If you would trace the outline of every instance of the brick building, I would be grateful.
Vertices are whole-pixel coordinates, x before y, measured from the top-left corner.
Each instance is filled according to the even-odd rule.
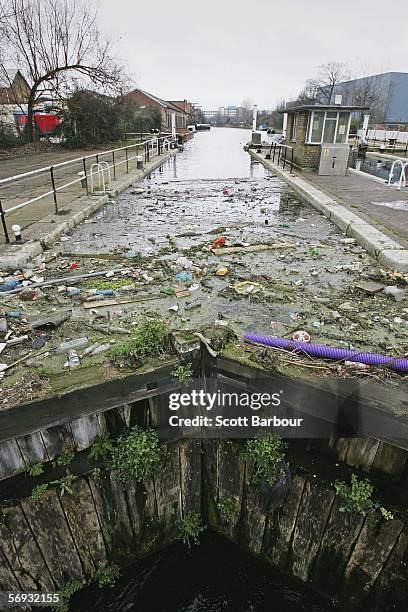
[[[154,95],[139,89],[136,89],[126,94],[125,99],[131,101],[140,108],[144,108],[147,106],[154,106],[160,111],[161,121],[161,130],[166,131],[171,130],[171,117],[174,112],[175,115],[177,131],[181,132],[185,131],[187,126],[189,123],[189,113],[184,109],[187,109],[189,104],[186,100],[174,102],[166,101]]]
[[[367,107],[358,106],[320,105],[303,105],[287,108],[280,113],[287,114],[287,123],[285,139],[283,143],[293,148],[293,157],[294,165],[299,169],[312,172],[318,168],[322,144],[347,144],[349,135],[351,118],[354,112],[367,110]]]
[[[19,70],[9,70],[6,75],[0,74],[0,105],[11,105],[13,106],[21,104],[27,104],[30,91],[28,83],[22,74]]]

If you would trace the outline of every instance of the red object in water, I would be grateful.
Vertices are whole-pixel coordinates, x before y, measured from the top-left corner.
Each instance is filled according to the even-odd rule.
[[[223,237],[219,237],[212,243],[211,248],[212,249],[221,248],[225,247],[225,238]]]
[[[52,134],[60,124],[59,118],[55,115],[47,113],[34,113],[33,119],[35,125],[39,130],[41,134]],[[27,115],[21,114],[18,118],[18,122],[21,127],[25,126],[27,122]]]
[[[229,190],[226,188],[223,189],[223,194],[224,196],[228,196],[229,194]]]
[[[78,266],[77,261],[76,263],[75,261],[71,263],[69,267],[70,270],[73,270],[78,268]]]

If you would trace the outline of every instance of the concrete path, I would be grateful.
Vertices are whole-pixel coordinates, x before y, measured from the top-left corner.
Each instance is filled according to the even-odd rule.
[[[316,174],[301,174],[302,178],[332,196],[345,207],[351,210],[398,242],[404,247],[408,247],[408,189],[403,189],[399,191],[393,186],[388,187],[385,183],[381,183],[369,178],[353,174],[341,177],[320,176]],[[397,203],[406,202],[406,209],[397,209],[391,207]]]
[[[91,166],[96,160],[97,152],[81,150],[68,151],[44,153],[34,157],[5,160],[1,162],[0,171],[0,180],[12,176],[35,170],[71,160],[80,159],[72,164],[55,168],[54,174],[55,182],[57,188],[78,178],[78,173],[83,171],[83,157],[92,155],[91,159],[86,159],[86,169],[89,174]],[[5,211],[28,200],[39,196],[52,190],[50,171],[40,174],[16,180],[10,183],[0,184],[0,201]],[[11,228],[12,224],[19,224],[23,230],[40,221],[55,211],[54,195],[50,193],[37,201],[15,211],[6,214],[6,222],[9,234],[13,238]],[[86,194],[85,188],[78,182],[58,192],[57,201],[58,210],[63,214],[69,214],[70,206],[76,199]],[[115,153],[115,163],[122,162],[116,169],[117,178],[126,173],[127,167],[125,162],[126,156],[125,150]],[[112,165],[112,154],[99,156],[100,161],[105,160]],[[0,226],[0,245],[5,243],[4,229]],[[129,163],[129,171],[134,171],[137,163],[132,159]],[[136,154],[135,149],[130,149],[129,158]],[[111,168],[112,179],[115,177]]]
[[[395,271],[408,272],[408,250],[407,211],[390,207],[401,201],[408,201],[408,197],[404,199],[404,193],[408,196],[408,190],[397,191],[395,187],[389,187],[369,178],[363,177],[359,174],[350,174],[345,177],[324,177],[313,174],[290,173],[289,168],[285,170],[272,161],[265,159],[265,151],[261,154],[250,148],[250,155],[287,182],[300,196],[330,219],[334,223],[348,236],[355,238],[360,245],[377,258],[384,267]],[[382,202],[381,206],[375,203]]]

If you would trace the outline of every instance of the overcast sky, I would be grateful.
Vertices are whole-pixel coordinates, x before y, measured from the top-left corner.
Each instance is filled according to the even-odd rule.
[[[240,105],[246,97],[263,108],[273,108],[278,98],[290,99],[298,93],[306,79],[315,75],[318,65],[332,60],[350,63],[355,73],[364,74],[392,71],[408,72],[407,36],[408,4],[407,0],[371,0],[367,2],[352,0],[335,3],[323,0],[192,0],[100,0],[100,26],[115,42],[118,55],[126,63],[138,86],[165,99],[186,99],[200,103],[205,110],[227,105]]]

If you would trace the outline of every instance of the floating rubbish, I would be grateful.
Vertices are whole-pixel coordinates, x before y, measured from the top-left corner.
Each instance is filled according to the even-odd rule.
[[[36,288],[26,288],[22,291],[20,295],[22,300],[27,301],[36,301],[45,297],[45,293],[43,292],[38,287]]]
[[[43,276],[38,276],[34,275],[31,277],[31,281],[34,283],[41,283],[45,280]]]
[[[105,276],[106,278],[110,278],[114,276],[115,274],[115,272],[114,271],[110,271],[106,273]]]
[[[7,317],[17,319],[22,318],[23,315],[21,311],[10,311],[6,313],[6,315]]]
[[[29,324],[31,329],[35,329],[45,327],[57,327],[69,319],[72,315],[72,310],[63,312],[44,316],[33,317],[29,319]]]
[[[0,343],[0,355],[6,347],[8,345],[5,343]]]
[[[107,343],[106,344],[102,344],[97,347],[92,351],[91,356],[94,356],[102,353],[107,351],[111,348],[111,344]]]
[[[130,291],[131,291],[135,289],[135,285],[133,284],[128,284],[130,285],[125,285],[119,288],[119,291],[125,291],[123,292]]]
[[[191,295],[191,291],[187,289],[178,288],[180,289],[174,289],[174,293],[177,298],[188,297]]]
[[[201,302],[197,300],[190,302],[186,301],[185,308],[187,310],[189,310],[201,307]]]
[[[57,348],[56,351],[58,353],[67,352],[71,350],[83,348],[87,346],[88,344],[88,338],[86,337],[82,337],[80,338],[71,340],[71,341],[62,342]]]
[[[288,243],[276,243],[272,244],[258,244],[246,246],[218,248],[213,250],[211,249],[213,253],[220,256],[224,254],[235,253],[255,252],[265,250],[291,249],[295,248],[295,245]]]
[[[6,318],[2,317],[4,318],[0,318],[0,337],[4,337],[6,335],[8,330],[8,326]]]
[[[321,344],[312,344],[298,342],[275,336],[264,336],[251,333],[245,333],[243,339],[253,342],[268,346],[287,350],[293,353],[304,354],[315,357],[338,360],[348,360],[353,362],[359,362],[368,365],[381,366],[385,366],[398,371],[408,371],[408,358],[399,358],[388,355],[369,353],[329,346]]]
[[[218,353],[211,348],[210,343],[210,339],[206,338],[202,333],[197,332],[193,334],[193,335],[199,338],[201,341],[206,347],[209,353],[212,357],[217,357]]]
[[[183,282],[191,282],[194,278],[194,276],[192,272],[182,271],[177,273],[176,274],[175,276],[176,280]]]
[[[179,306],[180,305],[176,304],[168,308],[169,311],[172,311],[177,312],[179,310]]]
[[[11,339],[6,342],[8,346],[11,346],[23,343],[24,341],[28,340],[28,335],[24,335],[19,337],[13,338]]]
[[[78,267],[77,261],[76,263],[75,261],[70,264],[68,269],[71,270],[77,269]]]
[[[385,286],[383,284],[371,281],[361,281],[356,284],[356,288],[360,289],[369,294],[373,294],[378,293],[378,292],[383,290]]]
[[[221,236],[215,240],[214,241],[211,246],[211,250],[225,247],[225,238]]]
[[[188,286],[188,290],[192,292],[197,290],[198,288],[199,290],[200,285],[197,283],[192,284],[189,288]]]
[[[310,342],[311,338],[310,334],[307,331],[303,330],[298,330],[293,334],[292,338],[294,341],[303,342]]]
[[[226,267],[222,267],[216,271],[216,275],[219,276],[225,276],[227,273],[228,275],[229,269]]]
[[[405,294],[404,290],[399,288],[395,286],[386,286],[383,290],[383,292],[387,295],[389,295],[394,298],[395,301],[400,301],[404,298],[404,294]]]
[[[73,287],[67,287],[67,293],[69,297],[74,297],[80,295],[81,291],[79,288]]]
[[[164,287],[160,288],[160,293],[162,293],[166,295],[170,296],[174,295],[174,290],[172,288],[168,287]]]
[[[226,188],[223,189],[223,194],[225,197],[229,196],[229,190]]]
[[[92,353],[96,348],[100,346],[100,342],[97,342],[86,348],[85,349],[83,352],[82,357],[84,357],[87,355]]]
[[[70,350],[68,354],[68,362],[66,362],[65,367],[75,367],[79,366],[80,362],[80,358],[76,350]]]
[[[244,281],[237,283],[234,288],[237,293],[241,295],[247,295],[259,292],[262,288],[262,285],[256,282]]]
[[[50,338],[50,337],[46,335],[42,335],[35,338],[32,343],[32,348],[37,350],[43,347]]]
[[[10,291],[14,289],[20,285],[20,281],[13,279],[11,279],[0,285],[0,292],[6,292]]]
[[[191,270],[194,266],[194,262],[186,257],[182,256],[177,259],[175,263],[179,266],[186,270]]]
[[[110,289],[101,289],[95,291],[95,295],[100,296],[110,296],[114,295],[114,290]]]

